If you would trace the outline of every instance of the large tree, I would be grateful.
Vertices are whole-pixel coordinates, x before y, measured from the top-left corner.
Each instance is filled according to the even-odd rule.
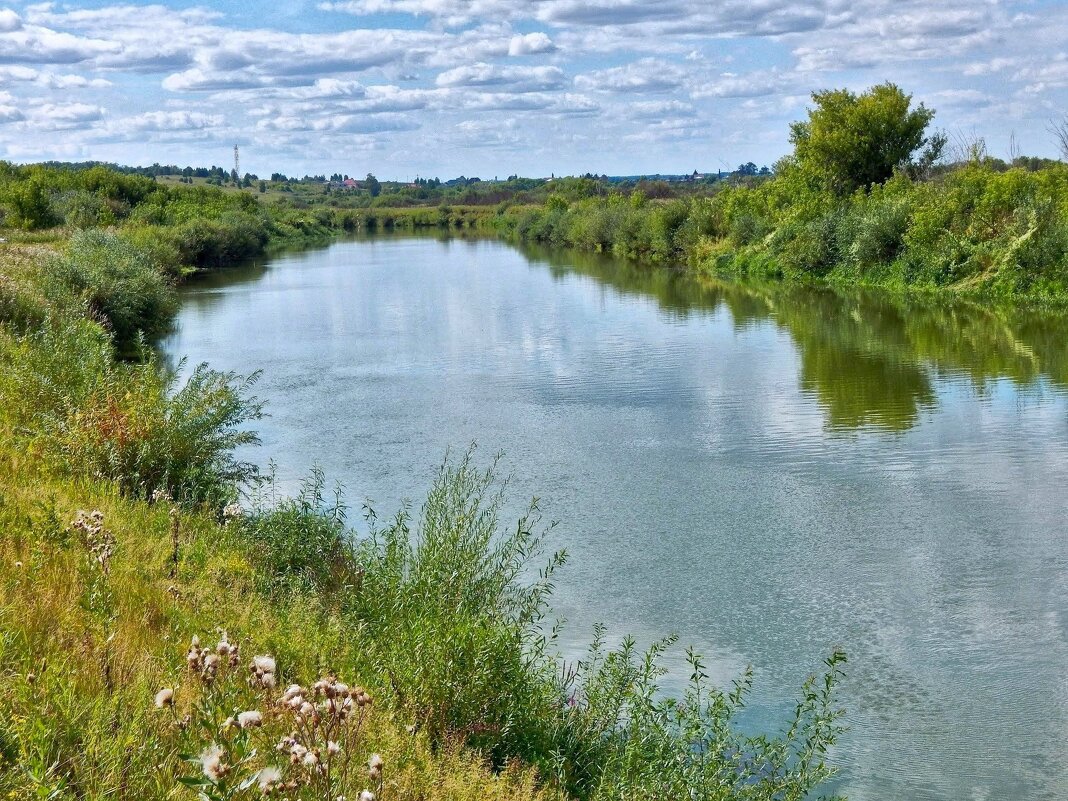
[[[848,194],[860,188],[883,182],[891,177],[896,169],[915,169],[927,166],[938,159],[945,144],[945,137],[939,133],[927,137],[926,132],[935,112],[921,104],[911,109],[911,97],[891,82],[873,87],[860,95],[844,89],[816,92],[811,95],[816,107],[808,110],[808,120],[791,124],[790,138],[795,147],[794,159],[798,165],[836,194]]]

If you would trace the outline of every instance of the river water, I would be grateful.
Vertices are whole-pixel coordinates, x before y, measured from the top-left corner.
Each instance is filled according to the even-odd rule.
[[[645,642],[672,631],[707,655],[716,679],[726,682],[750,664],[757,684],[747,724],[768,727],[784,720],[802,680],[839,644],[850,654],[843,699],[850,729],[833,756],[843,772],[835,787],[853,799],[1065,799],[1068,793],[1068,320],[1059,315],[997,310],[971,303],[898,298],[870,292],[703,280],[583,254],[518,250],[497,241],[375,238],[284,256],[189,286],[175,331],[163,344],[168,355],[240,372],[264,370],[256,392],[268,404],[255,461],[275,461],[281,483],[292,488],[314,463],[345,484],[353,507],[369,497],[381,516],[424,494],[447,449],[462,450],[476,440],[485,459],[500,449],[518,501],[537,493],[548,516],[560,521],[552,540],[572,555],[559,577],[553,609],[568,621],[561,647],[570,658],[579,655],[595,621]]]

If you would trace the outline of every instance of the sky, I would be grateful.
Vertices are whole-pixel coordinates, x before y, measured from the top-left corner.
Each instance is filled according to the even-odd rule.
[[[857,91],[890,80],[936,111],[935,124],[959,144],[983,137],[991,155],[1057,155],[1048,121],[1068,113],[1068,1],[1037,0],[601,0],[313,0],[266,3],[173,1],[154,4],[91,2],[0,4],[0,158],[21,162],[55,159],[232,166],[233,145],[240,145],[243,173],[376,175],[380,178],[545,176],[591,172],[618,175],[726,171],[746,161],[769,165],[789,151],[788,122],[803,118],[813,90],[846,87]]]

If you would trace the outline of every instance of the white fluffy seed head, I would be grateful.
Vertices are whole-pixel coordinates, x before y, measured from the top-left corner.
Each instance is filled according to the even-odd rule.
[[[251,710],[240,713],[237,717],[238,724],[242,729],[246,729],[261,726],[263,721],[262,714],[256,710]]]
[[[210,779],[217,781],[226,775],[227,770],[226,766],[222,763],[222,749],[217,745],[214,744],[201,753],[200,758],[204,774]]]
[[[257,781],[261,792],[265,793],[269,791],[273,786],[281,781],[281,772],[277,767],[269,766],[260,770],[257,776]]]
[[[376,797],[372,791],[368,790],[363,790],[359,796],[359,801],[376,801]]]
[[[276,663],[274,659],[267,655],[258,655],[253,657],[253,665],[256,670],[266,673],[276,673]]]
[[[171,707],[174,703],[174,691],[170,688],[163,688],[155,695],[154,702],[156,707],[159,708]]]

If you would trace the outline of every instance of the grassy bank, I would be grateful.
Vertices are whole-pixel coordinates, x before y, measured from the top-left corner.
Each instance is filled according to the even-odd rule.
[[[887,159],[877,139],[887,126],[864,117],[867,103],[908,102],[895,87],[878,87],[860,98],[844,93],[819,93],[808,123],[795,124],[795,154],[780,161],[772,178],[726,182],[712,197],[653,202],[640,193],[578,199],[557,195],[539,207],[508,213],[497,222],[500,232],[515,239],[605,252],[655,262],[680,262],[707,273],[881,286],[901,290],[946,291],[995,299],[1062,303],[1068,300],[1068,164],[1022,157],[1010,164],[988,157],[978,144],[963,161],[940,165],[931,149],[940,151],[945,138],[916,136]],[[821,119],[832,101],[854,108],[860,119]],[[810,143],[823,123],[837,139],[815,155]],[[869,142],[874,152],[856,163],[854,151]]]
[[[811,189],[788,173],[755,185],[730,186],[708,199],[656,203],[634,195],[554,203],[507,216],[499,230],[515,239],[605,252],[661,263],[686,263],[699,272],[863,284],[897,289],[940,290],[999,299],[1064,303],[1068,295],[1068,165],[1053,165],[1034,171],[978,162],[959,166],[922,182],[902,174],[885,183],[841,198]]]
[[[554,652],[549,602],[554,575],[565,555],[549,555],[536,509],[512,527],[497,520],[502,496],[493,472],[467,457],[445,464],[418,513],[353,521],[315,472],[297,498],[281,497],[253,466],[234,459],[234,448],[255,441],[255,377],[220,373],[200,365],[181,386],[155,360],[145,341],[165,329],[176,307],[174,285],[191,271],[225,265],[273,246],[349,228],[333,211],[270,211],[239,193],[206,188],[160,188],[147,178],[21,167],[7,173],[0,196],[8,226],[0,256],[0,797],[50,799],[113,798],[490,799],[803,799],[833,773],[826,757],[840,730],[834,692],[844,657],[834,653],[819,676],[803,685],[795,714],[766,737],[752,737],[735,725],[751,684],[748,674],[725,692],[710,686],[699,658],[691,653],[692,683],[680,699],[661,694],[659,657],[670,640],[641,653],[631,641],[609,648],[596,633],[587,659],[565,665]],[[478,225],[484,216],[425,208],[374,218],[381,227]]]

